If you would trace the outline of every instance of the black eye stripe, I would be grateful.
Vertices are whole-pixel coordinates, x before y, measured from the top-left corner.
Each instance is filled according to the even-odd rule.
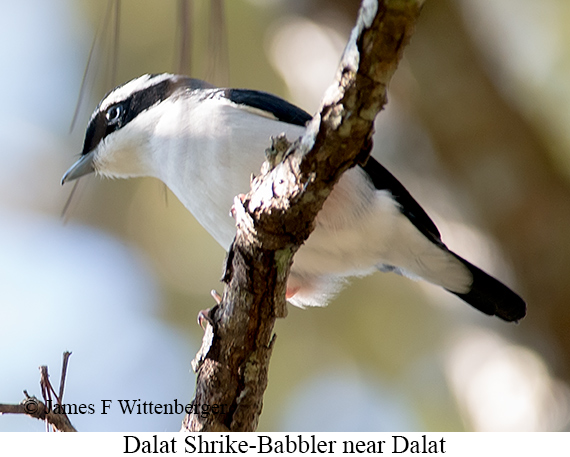
[[[87,129],[82,154],[84,155],[95,149],[100,142],[108,135],[122,128],[144,111],[168,98],[178,86],[168,79],[154,85],[133,93],[127,98],[106,108],[103,112],[100,107],[89,123]],[[111,110],[119,109],[117,117],[112,116]]]
[[[172,92],[172,85],[170,80],[165,80],[146,89],[134,93],[122,103],[124,110],[123,126],[127,124],[142,112],[168,98]]]
[[[90,121],[87,127],[83,148],[82,155],[86,155],[98,145],[104,136],[106,136],[106,128],[107,124],[103,112],[98,112]]]
[[[115,124],[119,122],[120,122],[122,116],[124,111],[122,104],[116,104],[108,108],[106,112],[106,118],[108,123],[111,124]]]
[[[123,127],[124,123],[125,111],[124,102],[110,106],[105,112],[104,117],[106,125],[105,133],[103,138],[113,132]]]

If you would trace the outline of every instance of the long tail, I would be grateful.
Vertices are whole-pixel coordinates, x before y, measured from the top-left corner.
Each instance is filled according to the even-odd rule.
[[[494,315],[506,321],[517,321],[526,316],[526,303],[521,297],[499,281],[457,255],[453,253],[451,253],[467,267],[474,278],[469,293],[459,293],[450,291],[469,304],[484,313],[490,315]]]

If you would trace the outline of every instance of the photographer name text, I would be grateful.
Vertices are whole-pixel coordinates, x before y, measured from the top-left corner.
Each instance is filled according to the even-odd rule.
[[[215,404],[211,405],[179,402],[176,398],[170,403],[155,403],[151,401],[143,401],[140,399],[126,399],[116,400],[104,399],[98,404],[93,403],[85,404],[86,403],[78,404],[70,403],[60,404],[49,401],[45,402],[47,410],[57,414],[75,415],[94,414],[100,414],[105,415],[112,411],[117,410],[126,415],[168,415],[195,414],[204,418],[210,415],[226,414],[229,410],[225,404]],[[25,402],[24,406],[27,412],[34,412],[37,408],[37,399],[31,398]]]

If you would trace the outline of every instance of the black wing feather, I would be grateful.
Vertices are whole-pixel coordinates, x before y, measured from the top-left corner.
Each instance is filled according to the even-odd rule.
[[[488,315],[495,315],[507,321],[517,321],[526,315],[526,305],[522,298],[499,281],[489,275],[449,250],[443,243],[439,231],[434,223],[424,210],[399,181],[384,167],[372,157],[369,157],[365,165],[360,165],[369,177],[376,189],[389,191],[398,204],[400,210],[420,232],[430,240],[457,258],[471,272],[473,279],[471,290],[467,293],[463,294],[450,291],[477,309]],[[224,89],[224,96],[234,103],[245,105],[271,113],[279,121],[300,126],[304,126],[313,117],[303,110],[280,98],[271,94],[259,91],[243,89]]]
[[[376,189],[389,191],[398,204],[402,214],[406,216],[421,233],[433,242],[442,246],[441,236],[435,224],[423,209],[400,182],[384,167],[377,161],[373,157],[369,157],[366,163],[362,167],[372,181]]]
[[[442,245],[440,233],[434,223],[423,209],[409,193],[405,188],[391,173],[372,157],[369,157],[365,165],[360,165],[368,175],[376,189],[389,191],[398,203],[400,211],[408,218],[421,233],[438,245]],[[225,97],[234,103],[245,105],[268,112],[280,121],[299,126],[303,126],[313,118],[310,114],[294,105],[272,94],[260,91],[244,89],[225,89],[223,93]]]
[[[312,119],[311,115],[294,105],[272,94],[260,91],[244,89],[224,89],[224,96],[234,103],[245,105],[268,112],[275,116],[280,121],[294,125],[303,126]]]

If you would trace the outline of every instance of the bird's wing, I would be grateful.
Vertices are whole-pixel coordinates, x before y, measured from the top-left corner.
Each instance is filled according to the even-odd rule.
[[[361,165],[364,170],[372,181],[376,190],[386,190],[390,192],[394,199],[399,205],[400,210],[421,233],[431,241],[443,247],[439,231],[434,223],[425,211],[400,182],[384,167],[377,161],[373,157],[369,157],[365,165]]]
[[[388,190],[399,205],[400,212],[407,217],[418,230],[434,243],[442,245],[440,233],[431,219],[423,209],[398,180],[385,168],[372,157],[369,157],[365,165],[360,165],[367,174],[377,190]],[[222,95],[235,104],[245,106],[266,112],[279,121],[303,127],[313,117],[300,108],[274,95],[260,91],[244,89],[224,89]]]
[[[366,173],[376,189],[390,192],[400,211],[426,238],[455,257],[469,270],[473,279],[468,293],[460,293],[449,290],[485,314],[496,315],[507,321],[517,321],[526,315],[526,304],[519,296],[497,280],[450,251],[443,243],[439,231],[434,223],[424,210],[397,179],[373,157],[369,157],[364,165],[359,165]],[[224,96],[234,103],[258,110],[282,122],[300,126],[304,126],[312,117],[305,111],[276,96],[263,92],[240,89],[225,89]]]
[[[307,122],[312,119],[312,116],[303,110],[277,96],[265,92],[245,89],[223,89],[223,96],[232,102],[238,105],[242,105],[266,112],[277,120],[287,123],[304,127]]]

